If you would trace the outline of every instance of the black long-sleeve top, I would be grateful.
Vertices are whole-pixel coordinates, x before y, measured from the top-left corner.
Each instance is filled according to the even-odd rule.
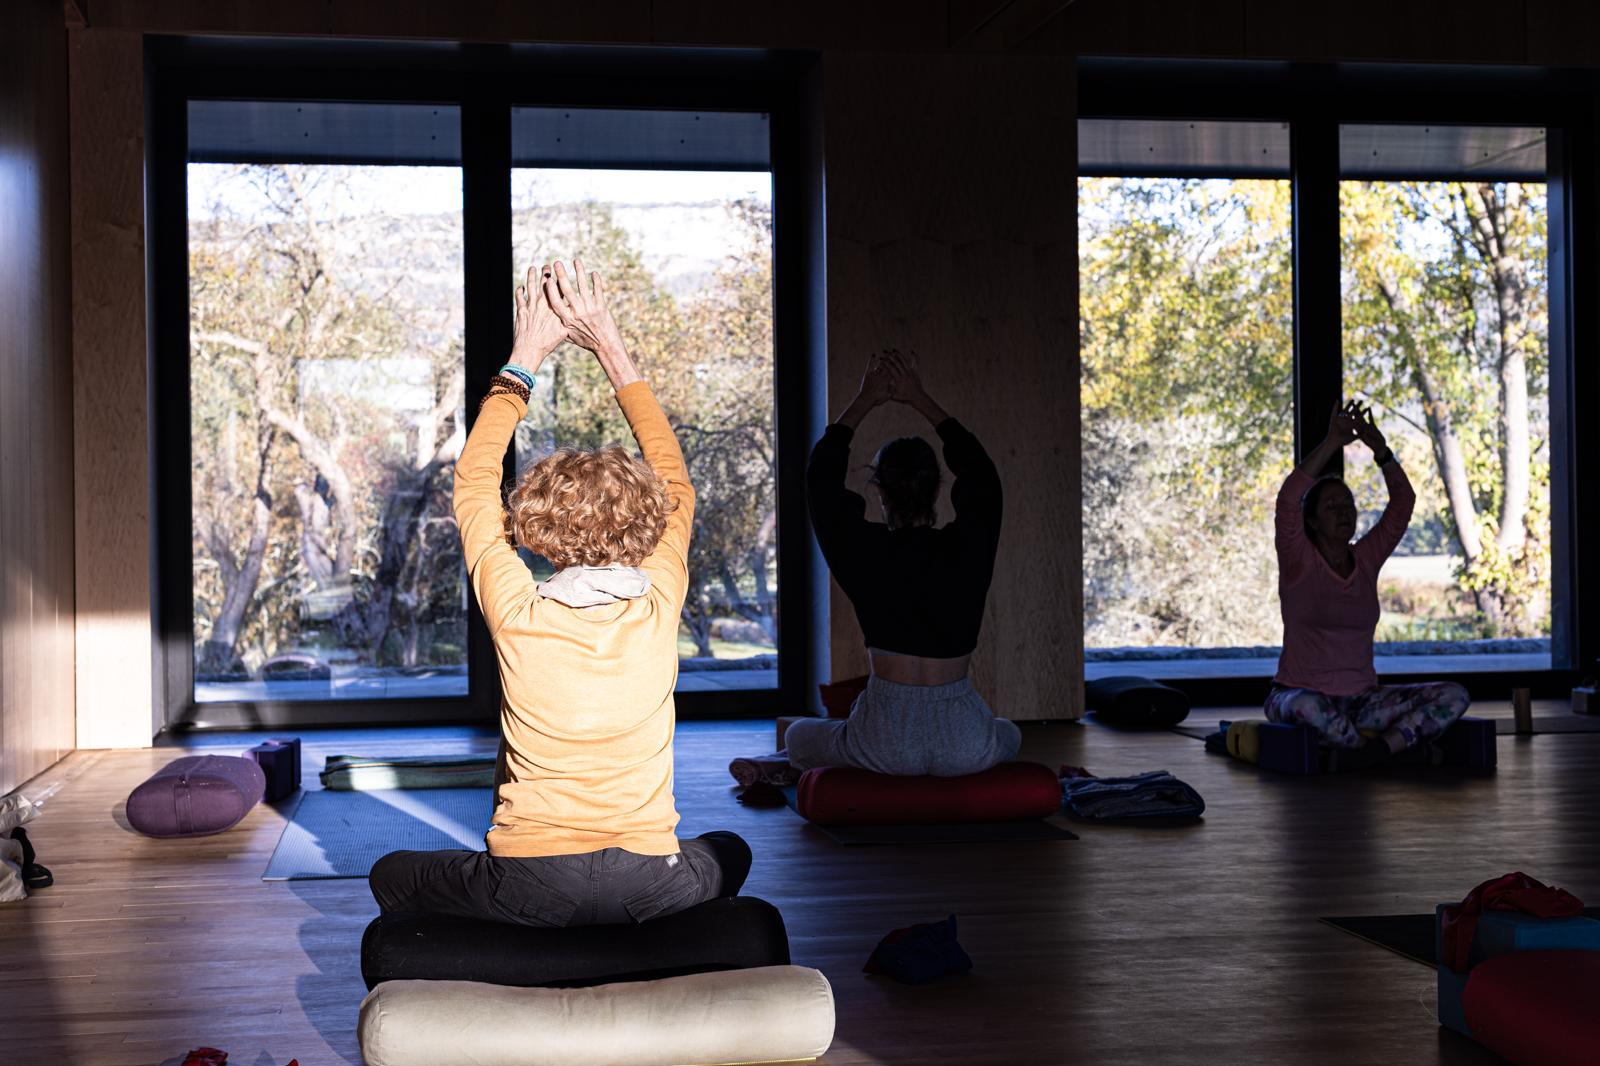
[[[997,549],[1002,515],[1002,490],[997,470],[977,438],[951,417],[936,425],[946,464],[954,476],[950,497],[957,517],[942,527],[921,526],[893,529],[865,518],[866,500],[845,487],[853,429],[836,423],[829,426],[812,451],[807,471],[807,495],[811,521],[820,546],[833,575],[854,606],[868,648],[938,659],[970,654],[976,645]]]

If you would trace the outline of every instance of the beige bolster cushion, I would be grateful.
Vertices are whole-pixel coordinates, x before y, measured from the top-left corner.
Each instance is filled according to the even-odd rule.
[[[371,991],[360,1007],[359,1039],[366,1066],[713,1066],[815,1059],[826,1052],[834,1035],[834,1005],[830,984],[818,970],[796,966],[772,966],[571,989],[525,988],[456,981],[388,981]]]

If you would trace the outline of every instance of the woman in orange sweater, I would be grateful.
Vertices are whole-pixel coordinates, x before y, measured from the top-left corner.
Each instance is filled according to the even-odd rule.
[[[679,842],[673,791],[674,690],[679,619],[688,584],[687,554],[696,499],[678,443],[660,406],[635,367],[610,312],[597,273],[585,283],[580,260],[571,279],[559,262],[517,289],[517,330],[510,361],[492,383],[455,470],[454,506],[469,576],[497,652],[502,692],[496,803],[486,851],[394,852],[374,864],[369,883],[382,911],[438,912],[542,927],[641,921],[737,892],[749,870],[750,850],[738,836],[721,831]],[[560,449],[522,475],[510,496],[509,515],[500,497],[502,461],[541,361],[566,339],[596,354],[643,454],[643,462],[615,445],[595,451]],[[516,546],[545,555],[559,570],[551,580],[536,585]]]

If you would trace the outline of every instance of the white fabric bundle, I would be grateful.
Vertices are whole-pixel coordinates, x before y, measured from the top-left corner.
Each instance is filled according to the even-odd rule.
[[[0,836],[0,903],[10,902],[26,898],[27,894],[21,871],[23,852],[21,844],[5,836]]]
[[[10,831],[33,819],[37,812],[36,806],[26,797],[17,792],[0,799],[0,903],[26,899],[27,893],[22,877],[21,866],[24,852],[21,844],[9,838]]]
[[[366,1066],[718,1066],[815,1059],[828,1051],[834,1032],[834,1004],[830,985],[818,970],[794,966],[773,966],[572,989],[523,988],[454,981],[390,981],[377,986],[361,1004],[358,1032]]]

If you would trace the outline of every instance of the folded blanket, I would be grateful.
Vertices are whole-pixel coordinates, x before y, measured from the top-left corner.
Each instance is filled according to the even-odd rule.
[[[1204,801],[1196,790],[1167,771],[1160,770],[1132,776],[1114,778],[1068,777],[1063,780],[1064,802],[1067,809],[1080,817],[1099,820],[1133,819],[1151,817],[1199,817],[1205,809]]]
[[[493,755],[426,756],[379,758],[343,755],[329,756],[319,778],[325,789],[367,791],[393,789],[454,788],[485,788],[493,786],[496,760]]]

